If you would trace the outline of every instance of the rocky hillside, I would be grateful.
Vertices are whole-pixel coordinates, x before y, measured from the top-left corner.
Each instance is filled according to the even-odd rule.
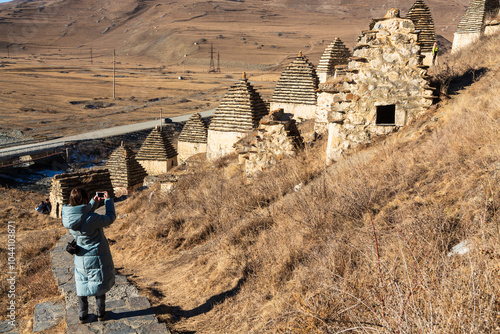
[[[249,184],[244,183],[234,156],[224,159],[181,180],[173,192],[165,195],[151,190],[136,195],[119,209],[120,217],[107,232],[115,242],[112,248],[116,263],[151,300],[170,327],[180,332],[214,333],[255,332],[327,333],[344,331],[361,332],[425,332],[448,333],[460,332],[489,333],[496,330],[498,322],[500,284],[498,280],[500,177],[499,113],[500,71],[498,58],[500,39],[498,35],[486,39],[450,59],[435,70],[434,77],[442,83],[442,101],[408,127],[356,152],[326,169],[324,165],[324,145],[321,140],[309,146],[296,158],[285,159]]]

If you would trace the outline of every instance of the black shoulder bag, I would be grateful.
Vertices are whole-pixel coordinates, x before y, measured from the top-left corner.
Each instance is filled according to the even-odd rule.
[[[80,248],[77,244],[77,242],[75,239],[70,242],[68,242],[66,247],[66,251],[72,255],[74,255],[78,253]],[[78,236],[77,237],[78,239]]]

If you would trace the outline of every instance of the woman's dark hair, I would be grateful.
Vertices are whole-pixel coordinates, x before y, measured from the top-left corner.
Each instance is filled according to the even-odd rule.
[[[87,204],[89,201],[89,196],[86,190],[82,188],[73,188],[71,192],[69,200],[69,205],[71,206],[75,206]]]

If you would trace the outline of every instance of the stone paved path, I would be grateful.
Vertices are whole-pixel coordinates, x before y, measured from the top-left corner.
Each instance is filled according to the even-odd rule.
[[[147,298],[139,296],[137,289],[127,281],[124,276],[116,275],[116,285],[106,294],[106,309],[108,313],[108,320],[99,323],[95,314],[95,298],[89,296],[89,322],[85,324],[80,324],[78,316],[78,306],[73,275],[74,269],[73,256],[65,251],[66,243],[72,240],[71,234],[62,237],[51,254],[52,267],[59,287],[65,296],[65,305],[50,303],[39,304],[35,307],[34,332],[50,328],[58,324],[62,318],[66,318],[67,328],[67,333],[74,334],[122,334],[171,333],[163,323],[159,323]]]

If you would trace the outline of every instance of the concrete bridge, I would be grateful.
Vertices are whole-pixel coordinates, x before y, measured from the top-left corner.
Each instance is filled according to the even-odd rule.
[[[150,121],[103,129],[66,137],[59,138],[41,142],[18,146],[16,146],[0,149],[0,168],[21,164],[27,162],[33,161],[47,157],[51,155],[56,155],[65,153],[65,143],[93,139],[97,139],[109,137],[151,129],[160,124],[160,120]],[[182,122],[187,121],[192,114],[179,116],[171,117],[172,122]],[[211,117],[214,113],[216,109],[211,109],[200,113],[202,117]]]

